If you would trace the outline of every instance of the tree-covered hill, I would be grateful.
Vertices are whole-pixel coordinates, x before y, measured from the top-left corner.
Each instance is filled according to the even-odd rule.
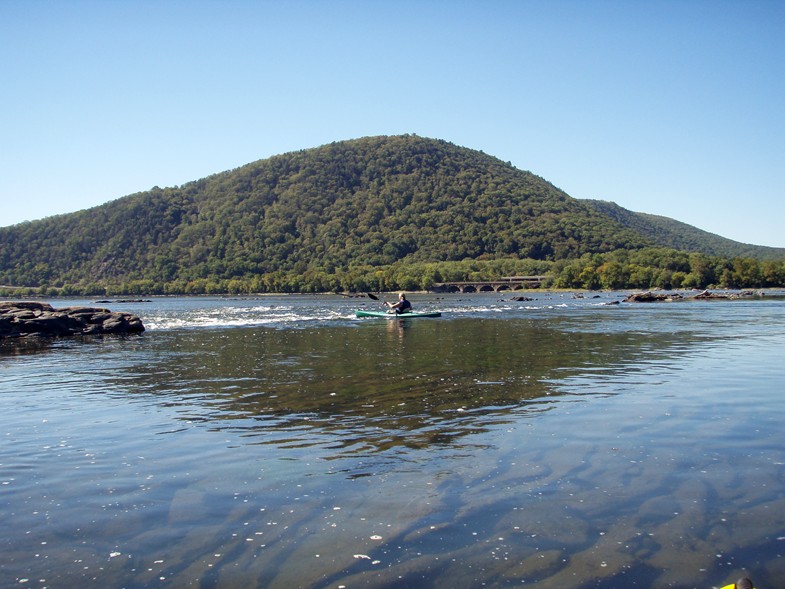
[[[306,280],[308,290],[349,289],[369,286],[367,277],[392,264],[418,266],[422,275],[424,264],[498,260],[493,272],[540,272],[555,260],[577,259],[586,255],[663,245],[662,236],[590,202],[574,199],[543,179],[483,153],[438,140],[409,135],[356,139],[276,156],[180,186],[137,193],[88,210],[0,228],[0,284],[37,287],[44,285],[87,292],[99,287],[132,283],[157,291],[185,292],[195,284],[242,281],[246,290],[299,290]],[[378,287],[405,284],[401,279],[379,279]],[[527,266],[500,263],[511,260],[526,260]],[[671,244],[679,227],[666,232]],[[430,281],[440,278],[431,267]]]
[[[785,260],[785,248],[777,248],[740,243],[702,230],[682,222],[669,218],[646,213],[632,212],[612,202],[596,200],[582,200],[598,212],[614,219],[622,225],[654,240],[658,245],[688,252],[699,252],[709,255],[731,258],[736,257],[743,257],[761,260]]]

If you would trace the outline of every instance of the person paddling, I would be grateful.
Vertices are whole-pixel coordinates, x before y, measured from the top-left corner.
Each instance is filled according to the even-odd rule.
[[[407,300],[404,293],[400,293],[398,302],[396,303],[384,302],[390,309],[390,310],[396,314],[401,314],[413,311],[411,303]]]

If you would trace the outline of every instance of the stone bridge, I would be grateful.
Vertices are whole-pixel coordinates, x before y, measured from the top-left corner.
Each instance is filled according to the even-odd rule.
[[[506,277],[492,281],[477,281],[449,282],[435,283],[430,290],[433,292],[458,292],[462,293],[477,292],[498,292],[508,290],[512,291],[521,289],[536,288],[540,287],[547,276],[516,276],[512,277]]]

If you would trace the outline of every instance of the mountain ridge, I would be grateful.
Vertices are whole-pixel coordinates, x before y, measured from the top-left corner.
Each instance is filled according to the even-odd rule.
[[[626,227],[633,229],[656,240],[658,244],[678,250],[699,252],[711,255],[730,257],[750,257],[762,260],[772,260],[785,258],[785,248],[765,246],[744,243],[729,239],[668,217],[641,212],[630,211],[613,202],[593,199],[580,199],[596,210],[613,218]]]
[[[471,260],[527,260],[546,262],[579,258],[584,255],[657,247],[672,247],[676,241],[701,243],[701,229],[684,238],[686,224],[671,225],[641,213],[633,213],[614,204],[575,199],[542,178],[482,152],[437,139],[400,135],[359,138],[277,155],[174,187],[138,192],[86,210],[0,228],[0,284],[26,285],[111,283],[146,281],[158,284],[212,280],[230,280],[287,275],[340,274],[357,267],[374,268],[400,263],[417,264]],[[741,251],[770,255],[769,248],[755,246]]]

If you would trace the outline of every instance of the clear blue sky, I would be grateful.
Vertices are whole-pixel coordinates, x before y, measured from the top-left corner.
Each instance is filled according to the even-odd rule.
[[[302,1],[240,1],[0,0],[0,226],[83,209],[156,186],[177,185],[280,153],[363,136],[414,133],[477,149],[540,175],[574,197],[611,200],[628,209],[668,216],[738,241],[785,248],[785,3],[781,0],[651,0]]]

